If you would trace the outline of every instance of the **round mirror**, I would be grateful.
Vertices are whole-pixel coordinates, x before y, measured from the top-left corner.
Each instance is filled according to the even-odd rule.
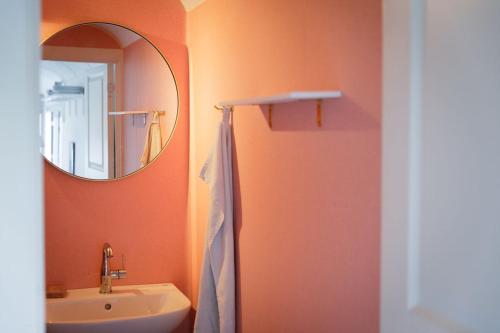
[[[167,61],[155,46],[142,36],[127,28],[110,23],[88,23],[69,27],[53,35],[43,43],[40,70],[40,95],[41,99],[40,122],[41,152],[52,165],[69,174],[86,179],[105,180],[115,179],[132,174],[154,161],[166,146],[174,130],[178,113],[178,92],[174,76]]]

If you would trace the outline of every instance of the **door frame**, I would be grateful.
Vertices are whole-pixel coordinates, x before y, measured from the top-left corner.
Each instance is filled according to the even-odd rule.
[[[418,249],[419,160],[420,156],[419,138],[420,134],[421,82],[424,29],[424,0],[383,0],[383,43],[382,168],[381,283],[380,322],[380,333],[404,332],[406,327],[410,327],[412,318],[407,314],[418,310],[417,303],[418,281],[416,280],[418,264],[415,260],[409,260]],[[405,322],[393,319],[404,318]]]
[[[0,33],[2,37],[2,49],[8,51],[0,53],[0,70],[2,74],[0,94],[0,131],[5,139],[0,140],[0,148],[4,158],[0,164],[0,183],[2,187],[0,194],[0,260],[2,267],[0,274],[0,332],[35,333],[45,332],[45,282],[43,206],[43,170],[38,123],[40,103],[38,90],[39,64],[40,53],[39,49],[40,1],[30,0],[2,1],[0,7]]]

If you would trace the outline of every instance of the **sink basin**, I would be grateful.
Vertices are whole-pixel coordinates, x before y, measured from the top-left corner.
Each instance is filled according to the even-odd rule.
[[[171,283],[162,284],[119,286],[113,287],[113,294],[100,294],[98,288],[68,290],[67,297],[59,299],[46,299],[46,311],[47,333],[111,333],[115,332],[124,333],[164,333],[171,332],[181,323],[188,313],[191,306],[190,301]]]

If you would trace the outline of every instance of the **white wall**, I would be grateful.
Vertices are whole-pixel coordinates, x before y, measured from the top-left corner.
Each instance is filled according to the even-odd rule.
[[[44,263],[42,199],[42,166],[39,152],[37,106],[38,80],[39,2],[35,0],[18,0],[14,1],[0,0],[0,39],[2,43],[0,55],[0,187],[0,332],[11,333],[33,333],[44,332]]]

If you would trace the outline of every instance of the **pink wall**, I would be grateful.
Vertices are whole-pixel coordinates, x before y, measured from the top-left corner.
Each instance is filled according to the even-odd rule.
[[[192,101],[190,154],[193,162],[191,178],[190,215],[194,238],[193,259],[194,295],[197,290],[208,205],[207,187],[196,177],[208,152],[220,114],[212,110],[212,105],[220,100],[271,94],[294,90],[342,89],[344,95],[341,100],[325,102],[322,129],[315,126],[315,104],[307,102],[276,106],[273,113],[273,130],[267,126],[266,113],[257,107],[237,107],[234,113],[236,226],[238,306],[238,331],[251,333],[268,332],[326,332],[363,333],[378,332],[379,296],[381,89],[381,0],[253,0],[209,0],[188,14],[188,43],[191,61]]]
[[[124,0],[102,0],[98,1],[94,0],[73,0],[69,1],[61,0],[42,0],[42,16],[43,23],[42,30],[42,34],[46,35],[59,30],[64,27],[78,23],[100,21],[121,24],[149,34],[154,35],[181,45],[185,44],[185,23],[186,15],[183,6],[179,0],[150,0],[146,1]]]
[[[274,113],[274,129],[268,128],[263,111],[256,107],[240,107],[234,112],[238,310],[238,332],[330,332],[363,333],[378,332],[380,197],[380,136],[381,0],[272,0],[209,0],[188,15],[188,43],[190,51],[194,108],[188,120],[188,68],[184,26],[185,14],[178,0],[125,1],[111,0],[44,0],[42,38],[68,25],[86,21],[107,21],[125,25],[145,34],[159,47],[173,66],[181,92],[181,114],[174,136],[164,154],[143,172],[116,182],[84,182],[67,176],[45,165],[47,283],[64,283],[70,288],[96,286],[100,262],[100,246],[109,240],[118,255],[126,254],[129,274],[126,284],[172,281],[190,296],[191,282],[196,296],[208,204],[207,188],[196,177],[208,152],[220,114],[210,107],[219,100],[269,94],[292,90],[341,89],[345,95],[341,100],[325,102],[323,128],[315,128],[314,102],[276,106]],[[186,225],[188,174],[188,134],[191,138],[190,154],[191,162],[190,226]],[[193,275],[188,264],[191,257],[189,227],[193,228]]]
[[[178,0],[154,0],[145,2],[109,0],[101,1],[71,0],[45,0],[43,4],[42,39],[67,26],[84,21],[104,21],[121,24],[136,30],[149,38],[162,52],[171,64],[179,86],[181,106],[179,120],[172,140],[160,158],[142,172],[119,181],[107,182],[82,181],[68,176],[45,164],[46,284],[63,283],[69,288],[96,287],[99,281],[102,244],[107,241],[114,247],[118,265],[121,254],[126,255],[126,266],[129,274],[127,279],[115,284],[155,283],[169,281],[174,283],[190,296],[190,278],[188,226],[186,222],[188,174],[188,102],[188,57],[184,40],[185,11]]]

